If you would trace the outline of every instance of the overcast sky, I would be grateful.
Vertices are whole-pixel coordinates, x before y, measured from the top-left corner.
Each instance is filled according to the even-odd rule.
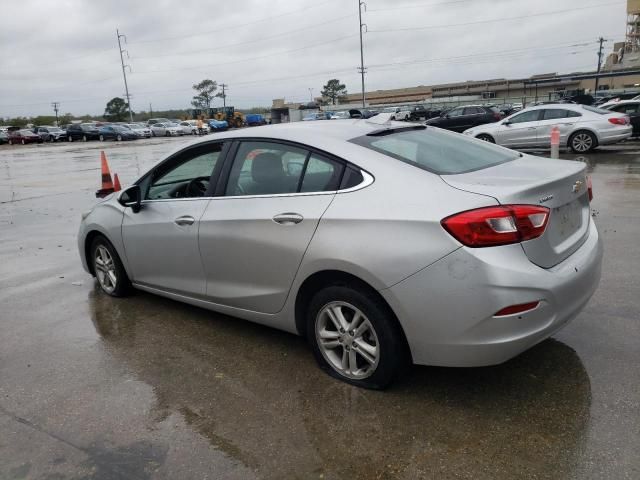
[[[116,37],[116,27],[127,37],[128,63],[132,68],[128,77],[133,110],[158,110],[189,107],[193,84],[207,77],[229,85],[228,104],[244,107],[271,105],[272,99],[285,97],[287,101],[307,101],[312,87],[316,96],[329,78],[339,78],[352,94],[360,91],[358,23],[358,0],[243,0],[225,1],[135,0],[2,1],[0,20],[0,116],[51,114],[51,101],[60,101],[62,112],[102,114],[107,100],[125,94]],[[527,76],[539,73],[593,70],[596,65],[597,39],[600,35],[612,41],[605,44],[605,54],[624,36],[625,0],[368,0],[363,19],[369,30],[363,35],[367,90],[395,88],[470,80]]]

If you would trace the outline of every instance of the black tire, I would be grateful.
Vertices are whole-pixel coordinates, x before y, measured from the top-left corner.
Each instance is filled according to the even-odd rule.
[[[104,140],[104,136],[102,135],[99,136],[99,141],[103,142]]]
[[[167,130],[165,133],[166,138],[167,137],[170,137],[171,135],[171,133]]]
[[[490,143],[494,143],[495,145],[495,140],[491,135],[487,134],[480,134],[475,137],[476,138],[480,140],[486,141]]]
[[[85,135],[82,136],[82,141],[85,142],[88,140],[87,136]]]
[[[571,148],[572,152],[582,154],[587,153],[591,151],[597,147],[597,137],[593,133],[586,130],[580,130],[573,133],[568,141],[568,146]]]
[[[73,142],[73,138],[70,134],[68,137],[68,140],[69,142]]]
[[[327,373],[335,378],[356,386],[371,389],[383,389],[391,383],[400,371],[402,367],[407,365],[408,355],[404,336],[393,314],[385,303],[366,289],[356,285],[332,285],[324,288],[316,293],[312,298],[308,306],[306,314],[306,327],[307,337],[319,366]],[[342,374],[329,363],[321,351],[316,336],[316,324],[319,320],[318,315],[323,308],[333,302],[344,302],[357,308],[369,321],[375,331],[377,337],[379,352],[379,359],[374,371],[367,378],[357,379],[351,378]]]
[[[55,140],[54,136],[50,136],[49,139],[49,140],[52,144]]]
[[[116,141],[122,141],[122,137],[119,133],[116,138]]]
[[[23,138],[21,141],[22,146],[23,145],[25,145],[25,141]]]
[[[13,143],[12,139],[9,139],[8,142],[9,145],[13,145]]]
[[[94,275],[95,275],[101,290],[108,295],[116,297],[122,297],[127,295],[132,291],[131,283],[124,268],[117,252],[111,243],[103,236],[98,236],[92,242],[90,250],[90,256],[88,260],[91,264]],[[98,279],[96,267],[96,252],[99,247],[104,247],[109,253],[114,263],[116,278],[116,284],[112,291],[107,291]]]

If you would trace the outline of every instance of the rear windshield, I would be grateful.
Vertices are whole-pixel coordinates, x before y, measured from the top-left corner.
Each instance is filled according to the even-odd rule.
[[[604,109],[590,106],[586,105],[581,105],[584,109],[594,113],[600,114],[602,115],[611,113],[611,111]]]
[[[486,168],[519,158],[520,154],[489,143],[432,127],[426,129],[394,132],[379,136],[362,136],[349,141],[425,170],[441,175],[450,174],[459,174]]]

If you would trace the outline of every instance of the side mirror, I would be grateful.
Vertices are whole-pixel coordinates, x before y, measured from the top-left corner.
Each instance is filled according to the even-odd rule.
[[[118,201],[122,206],[131,208],[133,213],[138,213],[141,208],[141,190],[138,185],[134,185],[122,191],[122,192],[118,198]]]
[[[506,126],[510,126],[511,124],[512,123],[508,120],[506,120],[501,123]]]

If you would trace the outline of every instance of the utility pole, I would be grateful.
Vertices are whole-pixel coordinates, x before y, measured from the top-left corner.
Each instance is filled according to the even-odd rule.
[[[308,89],[310,93],[310,102],[314,103],[313,102],[313,88],[309,87],[311,88],[308,88]]]
[[[58,114],[58,108],[60,104],[59,102],[52,102],[51,104],[54,110],[56,119],[56,126],[59,127]]]
[[[363,27],[367,28],[366,25],[362,23],[362,6],[364,5],[366,12],[366,4],[363,0],[358,0],[359,6],[359,27],[360,47],[360,51],[361,63],[359,69],[360,74],[361,72],[362,90],[361,92],[362,96],[362,107],[365,108],[365,101],[366,103],[365,94],[365,79],[364,81],[365,72],[363,52]]]
[[[223,108],[227,109],[226,108],[226,96],[225,89],[229,86],[223,83],[220,85],[222,89],[222,93],[221,96],[223,100]]]
[[[153,113],[152,109],[152,105],[150,101],[149,106],[149,111],[150,117],[151,117]]]
[[[124,38],[126,44],[126,35],[120,34],[117,28],[117,36],[118,44],[121,60],[122,69],[123,73],[125,89],[125,93],[127,100],[128,110],[129,108],[130,123],[133,123],[133,119],[131,107],[130,96],[128,89],[127,79],[126,74],[126,67],[131,67],[128,65],[124,65],[123,54],[126,50],[123,50],[121,46],[121,38]],[[127,54],[128,57],[128,51]]]
[[[599,84],[599,76],[601,69],[601,61],[603,53],[603,44],[606,40],[602,37],[600,37],[598,41],[599,41],[598,61],[597,68],[597,75],[595,81],[595,93],[597,93]]]

